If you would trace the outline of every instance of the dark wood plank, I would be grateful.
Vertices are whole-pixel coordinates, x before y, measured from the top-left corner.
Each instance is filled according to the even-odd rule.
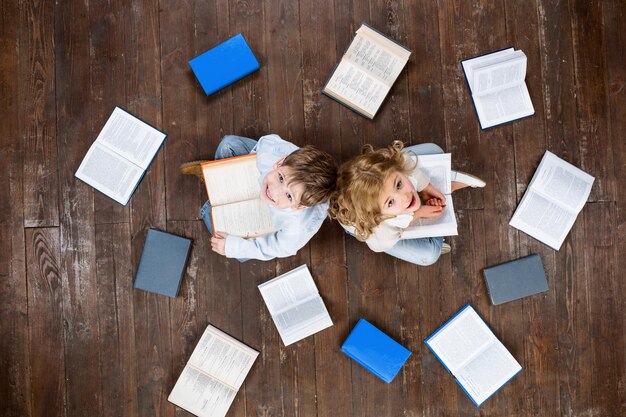
[[[55,20],[55,47],[57,118],[57,137],[58,149],[60,217],[61,274],[63,286],[63,315],[65,323],[65,342],[67,409],[67,415],[96,415],[102,412],[98,324],[97,309],[97,284],[95,270],[95,239],[93,191],[90,187],[76,180],[74,174],[91,143],[90,107],[85,100],[85,92],[89,91],[90,53],[87,4],[74,3],[66,5],[56,4],[54,12]]]
[[[28,290],[30,303],[29,310],[30,322],[29,326],[32,416],[65,416],[65,397],[66,391],[65,376],[63,307],[62,284],[59,265],[60,259],[59,228],[41,229],[26,229],[26,261],[28,268]]]
[[[527,410],[533,414],[559,415],[558,352],[556,348],[558,344],[556,322],[556,300],[554,251],[546,245],[523,233],[519,233],[520,256],[536,253],[540,255],[549,278],[549,286],[550,290],[547,294],[524,299],[521,303],[524,316],[524,355],[526,363],[524,373],[529,389],[524,390]],[[511,45],[523,51],[527,57],[526,83],[529,89],[535,112],[535,116],[521,120],[513,124],[513,135],[515,150],[515,167],[517,187],[517,202],[522,197],[547,147],[543,93],[544,89],[541,53],[541,25],[539,13],[528,13],[528,7],[523,8],[517,3],[508,0],[505,5],[506,9],[506,26]],[[532,4],[532,10],[538,9],[537,4]]]
[[[134,417],[138,415],[137,371],[136,356],[138,351],[135,339],[132,285],[133,275],[131,259],[130,227],[126,222],[117,224],[102,224],[96,226],[96,244],[98,296],[98,307],[102,385],[102,403],[106,404],[101,413],[105,416],[115,416]]]
[[[89,44],[91,52],[90,57],[90,86],[88,99],[91,112],[90,134],[86,141],[93,142],[110,116],[115,106],[126,108],[125,84],[127,77],[125,70],[125,38],[126,34],[123,28],[124,15],[127,8],[124,1],[105,1],[101,0],[89,2]],[[96,223],[110,223],[129,222],[129,209],[103,194],[99,192],[94,192],[94,206]]]
[[[607,50],[604,38],[603,5],[599,2],[590,2],[577,0],[571,3],[571,20],[574,58],[578,136],[582,169],[592,174],[596,179],[590,198],[591,201],[610,201],[615,200],[616,192],[613,168],[613,154],[610,148],[604,142],[608,134],[608,125],[607,68],[606,55],[614,52]]]
[[[615,233],[617,229],[616,207],[614,202],[607,203],[588,203],[584,210],[587,216],[584,226],[588,247],[584,254],[586,275],[588,279],[589,307],[589,318],[593,366],[594,372],[591,377],[594,411],[601,415],[618,415],[622,413],[626,404],[619,396],[619,383],[624,380],[625,369],[623,360],[625,352],[622,303],[618,301],[622,296],[618,270],[606,266],[616,264],[617,256],[618,239]]]
[[[0,402],[6,415],[10,417],[16,417],[32,414],[30,398],[30,377],[28,327],[28,304],[24,233],[23,227],[24,217],[23,203],[24,199],[23,178],[23,149],[19,133],[19,104],[20,98],[18,86],[20,45],[19,36],[20,9],[16,2],[1,2],[0,10],[0,106],[3,110],[0,114],[0,193],[6,197],[0,198],[0,249],[3,254],[0,258],[0,278],[4,284],[0,286],[0,368],[4,370],[2,383],[0,385]]]
[[[53,45],[54,31],[53,2],[26,1],[22,3],[20,17],[21,24],[20,83],[20,126],[24,149],[28,156],[24,161],[24,223],[26,227],[59,226],[57,159],[54,50]]]

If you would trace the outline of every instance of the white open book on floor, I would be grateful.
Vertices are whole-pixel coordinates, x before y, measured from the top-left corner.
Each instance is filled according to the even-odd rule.
[[[446,207],[441,215],[433,218],[420,218],[402,232],[402,239],[411,239],[428,237],[449,236],[458,235],[457,224],[453,204],[451,190],[451,153],[444,154],[420,155],[417,158],[419,169],[430,178],[431,184],[443,194],[446,196]]]
[[[269,205],[260,199],[261,188],[259,182],[260,175],[256,163],[256,153],[221,159],[202,163],[202,170],[208,196],[211,206],[211,214],[214,230],[246,238],[256,237],[276,231],[272,224]]]
[[[160,148],[167,135],[117,106],[87,153],[75,174],[78,178],[119,203],[126,205],[151,162]]]
[[[323,88],[322,93],[345,105],[354,111],[370,119],[374,117],[397,78],[408,61],[411,51],[390,38],[382,34],[364,23],[356,32],[355,37]]]
[[[525,81],[527,62],[527,57],[521,50],[515,51],[513,47],[503,50],[462,61],[462,65],[480,123],[482,129],[519,119],[534,114],[534,110]]]
[[[289,345],[320,331],[333,325],[332,321],[307,266],[303,265],[258,286],[258,287],[278,330],[285,346]]]
[[[490,329],[471,306],[467,305],[424,341],[444,366],[456,379],[458,383],[476,405],[479,406],[518,373],[523,368],[496,337]]]
[[[170,402],[198,416],[205,417],[224,417],[259,353],[211,325],[209,325],[202,336],[168,398]]]
[[[595,178],[550,152],[546,151],[530,183],[509,224],[559,251],[559,249],[587,200]]]

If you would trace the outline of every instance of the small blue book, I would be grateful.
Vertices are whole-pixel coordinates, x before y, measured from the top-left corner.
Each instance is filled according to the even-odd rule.
[[[193,59],[188,62],[205,93],[208,96],[259,69],[260,65],[241,33],[235,36]]]
[[[484,321],[470,305],[467,305],[425,340],[427,346],[455,378],[459,385],[478,407],[523,369],[506,348],[496,337]]]
[[[408,358],[411,354],[411,352],[362,317],[357,323],[342,346],[341,351],[388,384],[392,381]]]
[[[191,240],[183,237],[154,229],[149,229],[139,264],[134,284],[135,288],[176,298],[184,272],[191,245]]]

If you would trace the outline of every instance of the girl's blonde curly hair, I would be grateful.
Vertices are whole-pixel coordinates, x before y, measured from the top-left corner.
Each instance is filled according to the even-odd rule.
[[[369,237],[375,227],[389,217],[382,214],[379,199],[385,180],[392,174],[398,172],[408,176],[416,166],[416,161],[411,158],[407,158],[402,150],[404,146],[401,141],[396,140],[389,146],[375,150],[371,145],[365,145],[362,149],[361,154],[342,164],[339,169],[337,181],[337,190],[330,198],[329,213],[330,217],[337,220],[343,225],[355,227],[357,239],[364,241]]]

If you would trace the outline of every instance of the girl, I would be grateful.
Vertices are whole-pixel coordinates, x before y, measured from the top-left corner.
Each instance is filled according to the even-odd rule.
[[[330,200],[329,215],[341,224],[347,232],[366,242],[373,251],[386,253],[409,262],[420,265],[430,265],[437,261],[440,255],[451,252],[450,246],[444,242],[442,237],[411,239],[402,239],[402,232],[418,218],[440,216],[445,208],[445,196],[431,184],[429,178],[421,172],[413,158],[408,154],[422,155],[444,153],[440,147],[431,143],[416,145],[403,149],[402,141],[394,141],[390,146],[376,150],[370,145],[366,145],[360,155],[344,163],[340,168],[337,183],[338,189]],[[485,182],[471,175],[452,170],[452,191],[467,187],[485,187]]]

